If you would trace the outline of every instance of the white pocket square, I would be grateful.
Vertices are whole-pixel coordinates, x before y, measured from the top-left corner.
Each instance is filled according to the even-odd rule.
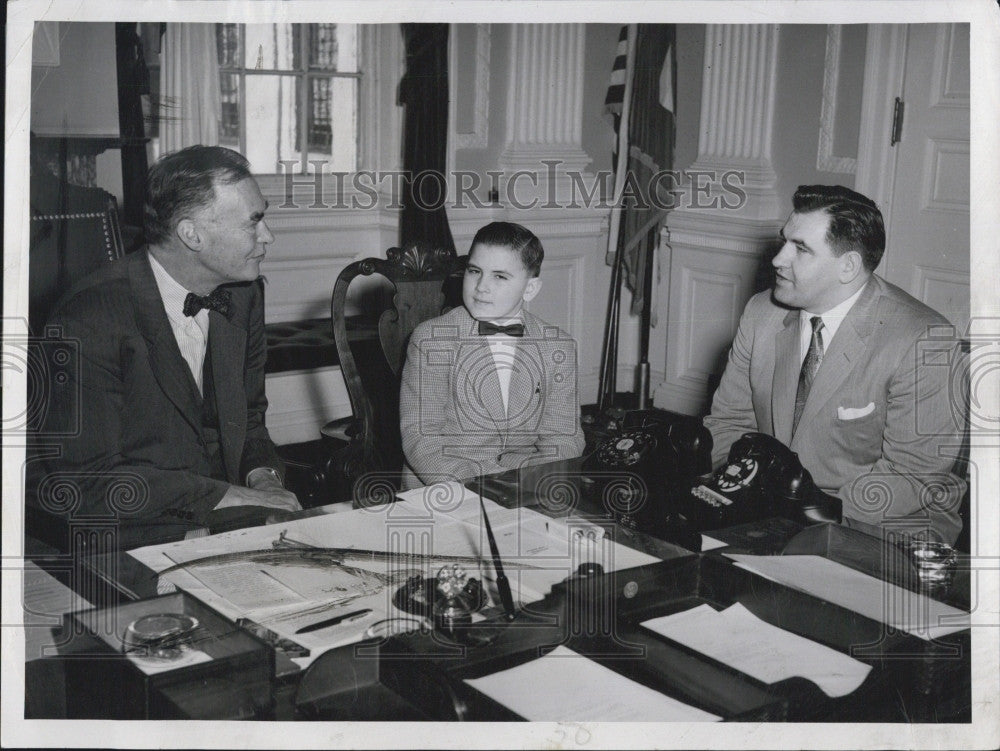
[[[871,402],[863,407],[853,408],[838,407],[838,419],[843,420],[855,420],[866,416],[875,411],[875,402]]]

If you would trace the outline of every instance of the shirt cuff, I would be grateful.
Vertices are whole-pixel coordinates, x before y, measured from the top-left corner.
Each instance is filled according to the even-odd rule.
[[[245,481],[246,486],[253,489],[256,482],[268,476],[273,477],[277,482],[279,486],[283,487],[283,479],[281,475],[275,468],[263,466],[264,467],[257,467],[249,471],[246,476]]]

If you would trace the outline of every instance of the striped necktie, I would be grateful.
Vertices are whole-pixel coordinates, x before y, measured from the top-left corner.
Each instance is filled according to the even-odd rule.
[[[824,347],[822,332],[824,325],[821,317],[815,316],[810,319],[812,327],[812,334],[810,344],[800,372],[796,396],[794,414],[792,426],[792,434],[794,435],[816,373],[823,359]]]

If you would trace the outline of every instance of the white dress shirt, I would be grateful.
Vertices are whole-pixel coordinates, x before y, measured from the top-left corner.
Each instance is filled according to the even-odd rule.
[[[508,402],[509,386],[514,366],[518,338],[500,333],[486,336],[491,351],[499,382],[505,413],[508,408]],[[490,321],[499,326],[505,326],[517,323],[524,323],[520,317],[516,317],[502,321]]]
[[[823,314],[819,314],[800,309],[800,363],[804,362],[811,342],[812,334],[812,327],[810,319],[815,316],[819,315],[823,322],[822,337],[824,354],[828,351],[831,342],[845,317],[856,302],[867,285],[861,287],[858,291],[849,298]]]
[[[151,253],[149,260],[172,329],[182,356],[189,366],[199,391],[203,392],[203,369],[207,346],[209,327],[209,310],[203,309],[194,316],[185,316],[183,312],[184,302],[189,291],[172,278]]]

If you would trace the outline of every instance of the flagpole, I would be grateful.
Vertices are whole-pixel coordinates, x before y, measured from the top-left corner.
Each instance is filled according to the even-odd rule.
[[[614,258],[603,351],[598,403],[598,410],[601,414],[613,406],[616,392],[616,383],[622,266],[624,262],[623,253],[619,245],[619,240],[622,209],[622,198],[629,159],[629,125],[637,28],[637,24],[628,24],[624,91],[618,137],[618,155],[614,193],[609,226],[608,253],[614,253]]]

